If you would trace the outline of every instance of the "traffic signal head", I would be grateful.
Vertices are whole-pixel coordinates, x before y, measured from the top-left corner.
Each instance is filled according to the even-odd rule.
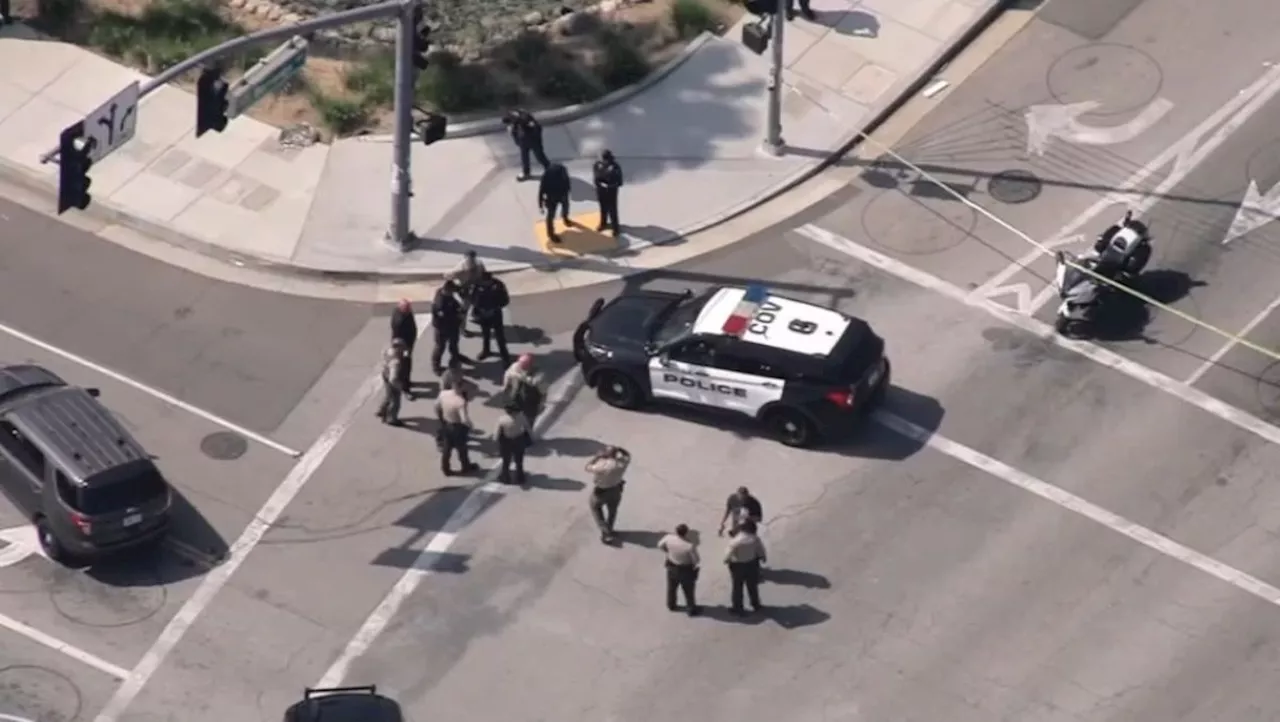
[[[424,118],[417,123],[417,130],[424,145],[429,145],[441,140],[445,137],[447,129],[447,117],[445,116],[433,113],[428,113]]]
[[[199,137],[209,130],[220,132],[226,128],[228,121],[228,96],[229,86],[221,77],[222,71],[217,68],[207,68],[201,72],[197,82],[197,115],[195,136]]]
[[[61,131],[59,146],[59,173],[57,211],[59,215],[71,208],[86,209],[92,200],[89,191],[91,184],[88,172],[92,165],[91,155],[95,139],[85,137],[83,122],[79,122]]]
[[[430,37],[433,29],[425,22],[421,5],[415,5],[413,12],[414,39],[413,46],[413,62],[416,69],[420,71],[429,67],[428,56],[430,50]]]
[[[772,32],[767,20],[754,22],[749,22],[743,25],[742,32],[742,44],[757,55],[763,54],[770,44]]]

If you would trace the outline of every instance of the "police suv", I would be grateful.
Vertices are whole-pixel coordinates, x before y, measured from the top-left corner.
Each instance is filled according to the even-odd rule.
[[[574,336],[574,352],[587,382],[607,405],[633,410],[651,401],[667,401],[738,413],[760,420],[778,440],[789,446],[804,447],[849,428],[858,415],[881,401],[889,384],[890,364],[884,353],[884,342],[865,322],[830,309],[773,295],[760,285],[746,288],[716,287],[699,294],[644,290],[596,302]]]

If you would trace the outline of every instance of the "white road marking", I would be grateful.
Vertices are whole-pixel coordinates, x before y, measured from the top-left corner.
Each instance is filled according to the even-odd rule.
[[[1241,339],[1245,338],[1274,312],[1280,305],[1280,296],[1278,296],[1256,315],[1236,334],[1234,338],[1229,340],[1218,349],[1187,378],[1185,382],[1188,386],[1196,383],[1210,370],[1214,367],[1234,348],[1239,345]]]
[[[1226,245],[1239,238],[1280,218],[1280,184],[1272,185],[1265,194],[1261,192],[1256,180],[1251,179],[1222,244]]]
[[[1032,317],[1023,315],[921,270],[813,225],[809,224],[795,229],[799,234],[899,278],[983,312],[1065,349],[1072,351],[1195,406],[1271,443],[1280,444],[1280,428],[1267,423],[1244,411],[1170,377],[1094,344],[1062,337],[1048,325]]]
[[[873,418],[876,422],[898,433],[1065,509],[1086,518],[1159,553],[1192,567],[1275,606],[1280,606],[1280,589],[1244,572],[1188,547],[1060,488],[888,412],[876,411]]]
[[[1165,151],[1139,169],[1116,190],[1106,195],[1054,234],[1048,242],[1041,243],[1002,222],[996,222],[1034,246],[1022,257],[992,277],[972,292],[976,296],[990,297],[999,293],[1004,285],[1042,255],[1051,255],[1055,249],[1087,239],[1081,231],[1104,212],[1116,205],[1127,205],[1139,216],[1165,197],[1198,166],[1280,91],[1280,64],[1272,67],[1256,81],[1241,91],[1221,108]],[[1174,167],[1161,183],[1151,190],[1142,190],[1143,185],[1159,171],[1172,163]],[[956,194],[960,200],[989,218],[994,217],[971,200]],[[1026,315],[1034,315],[1041,306],[1018,310]],[[1216,129],[1213,135],[1202,143],[1202,138]],[[1143,196],[1137,203],[1133,202],[1135,194]],[[944,192],[950,189],[943,185]]]
[[[129,675],[128,670],[104,660],[90,653],[23,623],[0,613],[0,627],[20,635],[47,648],[60,653],[70,658],[120,680],[126,679]]]
[[[1039,105],[1030,107],[1024,115],[1028,129],[1027,148],[1029,153],[1042,155],[1047,151],[1050,140],[1055,137],[1077,144],[1090,145],[1111,145],[1131,141],[1163,119],[1174,107],[1173,103],[1163,98],[1157,98],[1144,107],[1138,115],[1129,121],[1115,126],[1102,127],[1090,126],[1080,121],[1080,116],[1095,110],[1101,105],[1096,101],[1085,101],[1080,103]]]
[[[117,722],[164,661],[283,513],[288,506],[321,466],[354,422],[361,409],[381,388],[380,370],[371,375],[358,389],[331,424],[299,459],[295,466],[257,512],[252,521],[231,547],[225,562],[210,571],[132,670],[124,676],[124,681],[94,720],[98,722]],[[431,315],[417,314],[417,324],[424,334],[429,327]]]
[[[301,453],[267,437],[179,399],[165,392],[145,384],[83,357],[50,344],[12,327],[0,323],[0,333],[4,334],[123,384],[172,406],[286,455],[297,458]]]
[[[431,575],[441,555],[448,551],[456,541],[460,532],[486,507],[492,497],[505,495],[507,487],[493,481],[498,473],[496,468],[486,476],[486,481],[477,485],[428,543],[383,600],[373,611],[315,687],[327,688],[340,686],[348,673],[351,665],[368,650],[390,623],[404,603],[427,577]],[[553,410],[558,415],[561,406],[569,402],[583,385],[585,379],[576,371],[560,382],[560,389],[548,395],[549,402],[534,424],[534,435],[542,435],[551,424]]]

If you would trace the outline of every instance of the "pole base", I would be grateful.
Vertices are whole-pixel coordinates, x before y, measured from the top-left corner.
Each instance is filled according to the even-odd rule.
[[[781,157],[785,154],[786,146],[785,142],[782,138],[778,138],[775,142],[770,139],[766,138],[762,144],[761,148],[764,153],[774,157]]]
[[[392,248],[401,252],[405,252],[410,251],[417,237],[411,232],[407,233],[403,238],[396,238],[392,230],[388,230],[384,235],[382,239],[385,244]]]

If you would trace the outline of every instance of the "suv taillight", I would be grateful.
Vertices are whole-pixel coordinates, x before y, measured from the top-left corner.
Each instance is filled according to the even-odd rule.
[[[855,394],[853,389],[836,389],[830,391],[825,394],[825,398],[834,404],[843,408],[853,408],[855,399]]]
[[[92,531],[92,525],[87,516],[71,511],[70,518],[73,524],[84,534],[90,534]]]

